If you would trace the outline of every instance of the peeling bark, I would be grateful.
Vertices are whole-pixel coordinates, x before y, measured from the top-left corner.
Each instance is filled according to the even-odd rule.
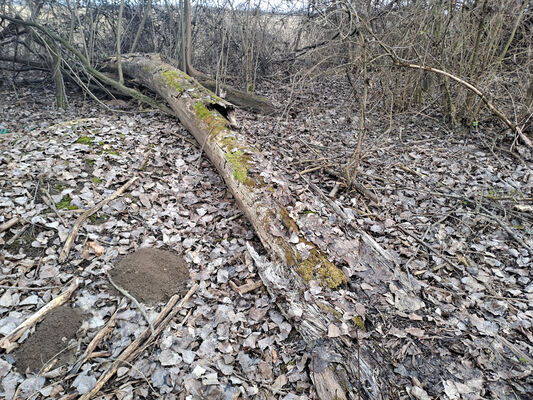
[[[196,80],[162,60],[158,54],[142,55],[124,55],[121,61],[124,73],[150,89],[166,100],[180,121],[197,140],[226,183],[241,209],[250,221],[262,243],[274,261],[268,262],[258,256],[253,249],[249,250],[256,263],[261,277],[270,294],[274,297],[283,314],[290,320],[302,336],[311,355],[310,371],[318,396],[324,400],[365,398],[380,399],[395,397],[397,390],[389,380],[393,373],[391,364],[385,360],[384,351],[370,341],[359,342],[360,335],[364,336],[364,321],[359,316],[346,320],[345,315],[356,315],[351,302],[345,299],[356,294],[344,289],[348,280],[344,273],[330,261],[329,256],[306,238],[283,204],[283,197],[278,193],[285,184],[279,177],[266,175],[263,167],[268,164],[259,151],[248,146],[244,138],[232,129],[231,122],[232,105],[198,84]],[[360,262],[366,266],[377,276],[387,276],[376,282],[380,293],[388,292],[391,281],[395,281],[395,290],[402,293],[402,298],[418,304],[420,300],[410,282],[387,253],[367,235],[361,234]],[[323,289],[321,296],[307,296],[310,280],[319,281]],[[328,332],[332,325],[343,325],[346,331],[338,337],[329,337]],[[310,255],[304,257],[298,248],[298,244],[307,246]],[[278,226],[285,234],[274,234],[273,226]]]

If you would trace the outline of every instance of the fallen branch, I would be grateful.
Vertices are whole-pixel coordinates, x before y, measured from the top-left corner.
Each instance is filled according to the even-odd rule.
[[[111,276],[107,273],[106,274],[106,275],[108,279],[115,289],[117,290],[123,295],[132,301],[139,310],[147,322],[151,330],[152,334],[154,334],[154,329],[153,325],[150,321],[145,309],[138,301],[137,299],[124,289],[119,286],[112,280]]]
[[[462,85],[477,95],[481,100],[489,109],[495,115],[520,137],[523,143],[528,147],[533,150],[533,143],[522,131],[519,126],[515,125],[504,113],[494,106],[487,96],[476,87],[468,82],[446,71],[431,67],[403,62],[398,59],[395,59],[395,64],[399,66],[427,71],[439,74],[447,77]]]
[[[123,298],[117,307],[117,308],[108,321],[104,326],[94,337],[91,341],[82,355],[78,359],[74,365],[69,372],[68,376],[72,376],[78,373],[79,369],[82,367],[86,360],[90,358],[96,348],[103,339],[111,332],[114,327],[117,314],[123,304],[125,304],[125,300]]]
[[[450,260],[445,256],[431,246],[427,243],[415,235],[410,232],[399,225],[396,225],[396,228],[400,230],[400,231],[414,239],[417,242],[426,248],[432,253],[439,258],[443,260],[448,264],[457,270],[461,272],[464,272],[464,268],[461,267],[457,265]]]
[[[61,252],[58,261],[59,263],[63,263],[66,259],[81,227],[85,220],[99,210],[104,206],[125,192],[139,177],[135,177],[131,179],[120,188],[111,195],[82,214],[77,220],[69,235]]]
[[[28,318],[10,333],[0,341],[0,349],[4,349],[8,353],[15,349],[18,345],[14,342],[20,338],[26,331],[37,323],[49,312],[63,304],[67,301],[78,287],[80,282],[78,278],[74,278],[68,288],[61,294],[52,300]]]
[[[244,284],[240,286],[236,285],[233,281],[229,281],[229,285],[233,290],[241,295],[242,295],[255,290],[263,286],[263,282],[260,280],[256,282],[251,282]]]
[[[22,218],[19,216],[17,216],[0,225],[0,233],[10,228],[18,223]]]
[[[195,284],[187,293],[182,300],[178,303],[179,295],[173,295],[158,315],[154,322],[155,329],[155,333],[152,334],[150,328],[145,329],[119,356],[113,363],[100,377],[91,391],[78,398],[81,400],[88,400],[100,391],[101,388],[111,379],[118,369],[121,363],[126,362],[130,362],[136,355],[136,350],[146,341],[150,341],[160,334],[166,326],[196,291],[199,285]]]
[[[123,93],[160,110],[168,114],[172,114],[172,112],[166,105],[162,104],[134,89],[127,87],[123,84],[109,77],[92,66],[89,60],[68,41],[49,29],[35,22],[10,17],[4,14],[0,14],[0,18],[5,19],[18,25],[31,27],[41,32],[57,43],[61,43],[62,46],[73,54],[77,60],[81,63],[87,72],[102,83],[109,85]]]
[[[523,240],[506,224],[499,218],[493,214],[488,210],[485,207],[481,206],[481,208],[488,214],[480,214],[485,217],[493,220],[499,224],[501,228],[505,230],[513,240],[514,240],[523,247],[533,254],[533,249]]]
[[[520,127],[516,125],[500,110],[494,105],[482,91],[472,84],[461,78],[446,71],[433,67],[415,64],[404,61],[394,53],[394,51],[376,36],[368,22],[363,19],[358,18],[365,26],[367,30],[380,46],[392,60],[396,66],[403,67],[431,72],[444,76],[453,80],[477,95],[488,108],[495,115],[503,122],[514,132],[518,135],[524,144],[533,151],[533,143],[522,131]]]

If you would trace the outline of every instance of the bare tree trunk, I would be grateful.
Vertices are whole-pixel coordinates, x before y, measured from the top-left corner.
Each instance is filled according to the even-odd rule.
[[[181,20],[181,39],[180,54],[181,70],[186,73],[188,73],[186,60],[187,56],[187,31],[186,27],[187,21],[186,11],[187,11],[185,4],[185,0],[180,0]]]
[[[117,37],[116,41],[117,47],[116,52],[117,50],[117,66],[119,79],[119,83],[123,85],[124,81],[122,68],[121,61],[121,45],[122,25],[122,21],[124,6],[124,0],[120,0],[120,4],[117,25]]]
[[[143,30],[148,16],[150,14],[151,8],[152,0],[148,0],[148,2],[145,10],[144,11],[143,15],[133,42],[130,48],[129,52],[132,53],[135,51],[138,41]]]
[[[67,103],[67,96],[65,91],[65,87],[62,73],[61,69],[62,63],[62,56],[59,47],[51,42],[49,50],[51,59],[50,68],[55,85],[56,107],[60,109],[66,109],[68,104]]]
[[[193,67],[192,62],[192,38],[191,15],[191,4],[190,0],[183,0],[183,24],[182,33],[184,30],[184,36],[182,42],[184,46],[184,50],[182,50],[182,54],[184,54],[184,58],[185,66],[184,71],[189,74],[191,74],[196,71]]]

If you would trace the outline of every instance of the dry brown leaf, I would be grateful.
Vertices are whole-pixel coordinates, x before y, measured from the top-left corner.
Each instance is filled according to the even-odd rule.
[[[98,257],[105,253],[105,248],[97,242],[93,241],[92,242],[88,242],[87,245],[88,246],[94,251],[94,254]]]

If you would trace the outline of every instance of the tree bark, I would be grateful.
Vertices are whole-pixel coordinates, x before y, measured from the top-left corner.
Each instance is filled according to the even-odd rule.
[[[226,99],[240,108],[257,113],[266,114],[266,115],[273,114],[276,110],[268,98],[262,96],[244,92],[223,84],[219,84],[219,88],[226,93],[225,98]],[[203,74],[192,74],[201,84],[212,92],[216,92],[217,85],[215,80],[208,77]]]

